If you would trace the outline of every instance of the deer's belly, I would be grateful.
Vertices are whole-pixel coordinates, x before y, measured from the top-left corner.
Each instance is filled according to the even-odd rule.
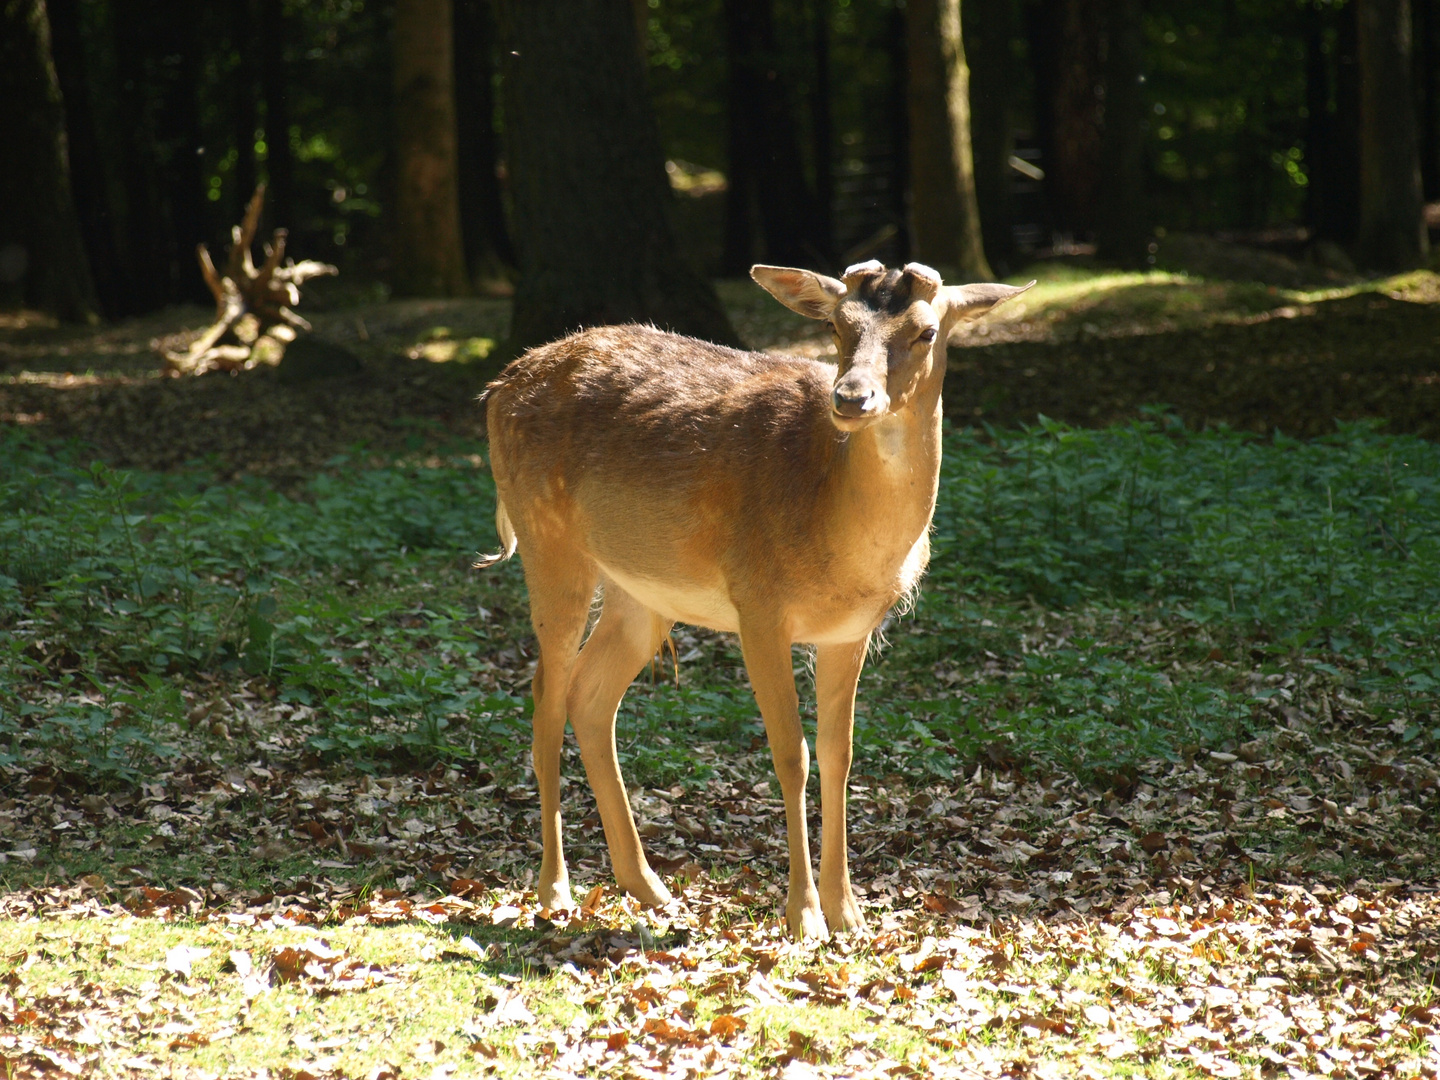
[[[723,585],[713,587],[638,577],[602,563],[600,568],[608,578],[642,604],[670,620],[727,632],[739,632],[739,615]]]
[[[779,614],[790,621],[792,641],[810,644],[840,644],[864,640],[896,602],[903,603],[914,591],[929,559],[928,534],[921,534],[899,564],[883,559],[862,568],[853,567],[838,580],[829,577],[813,582],[792,582],[793,594],[773,596]],[[642,604],[673,621],[734,633],[740,632],[740,615],[723,580],[710,584],[643,577],[603,562],[599,566],[608,578]]]

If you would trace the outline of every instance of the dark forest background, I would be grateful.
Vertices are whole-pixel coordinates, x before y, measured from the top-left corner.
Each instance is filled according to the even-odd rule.
[[[834,270],[860,258],[923,259],[966,278],[1009,274],[1036,257],[1094,251],[1116,265],[1144,266],[1167,233],[1203,231],[1274,248],[1337,269],[1388,270],[1422,265],[1429,256],[1423,202],[1440,198],[1440,0],[453,0],[0,0],[0,139],[10,163],[0,173],[0,304],[29,304],[68,318],[119,318],[208,297],[193,256],[197,243],[222,246],[258,183],[267,184],[266,224],[289,228],[291,252],[339,265],[346,286],[422,296],[517,290],[517,337],[535,340],[554,328],[526,312],[566,297],[570,322],[647,315],[721,339],[729,332],[703,278],[743,274],[754,260]],[[618,301],[593,279],[644,280]]]

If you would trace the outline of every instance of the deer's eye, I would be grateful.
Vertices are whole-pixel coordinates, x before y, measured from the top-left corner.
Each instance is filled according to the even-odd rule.
[[[838,335],[838,331],[835,325],[832,321],[825,321],[825,327],[831,334]]]
[[[917,343],[926,343],[933,342],[938,334],[934,327],[923,330],[917,339]]]

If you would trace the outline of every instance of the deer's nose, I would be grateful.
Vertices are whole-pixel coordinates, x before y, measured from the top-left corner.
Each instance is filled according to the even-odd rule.
[[[852,387],[836,386],[832,392],[832,406],[837,414],[848,417],[864,417],[878,410],[879,406],[877,391],[872,387]]]

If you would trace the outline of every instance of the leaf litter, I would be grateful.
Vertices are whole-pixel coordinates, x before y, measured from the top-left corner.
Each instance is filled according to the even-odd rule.
[[[857,775],[851,801],[852,874],[870,926],[819,945],[790,942],[783,934],[784,815],[765,777],[766,757],[711,743],[694,749],[713,768],[706,782],[633,793],[653,860],[677,886],[673,904],[648,910],[615,893],[584,785],[568,784],[573,874],[590,887],[576,911],[540,910],[532,888],[539,806],[520,767],[439,768],[415,775],[346,776],[277,755],[223,771],[200,759],[154,779],[132,803],[111,795],[108,810],[124,821],[172,826],[158,852],[192,849],[213,865],[183,882],[152,881],[143,865],[86,873],[0,895],[0,1052],[8,1075],[275,1075],[283,1063],[203,1055],[245,1045],[247,1012],[280,995],[301,1017],[336,995],[353,999],[378,1021],[425,1020],[436,994],[473,997],[467,1019],[427,1035],[427,1051],[375,1041],[367,1051],[327,1033],[293,1035],[289,1076],[354,1077],[489,1072],[516,1075],[1052,1076],[1186,1073],[1201,1076],[1436,1076],[1440,1055],[1440,896],[1435,879],[1436,763],[1349,718],[1277,729],[1234,753],[1202,751],[1103,789],[991,762],[951,781]],[[104,842],[109,816],[84,811],[62,786],[29,785],[0,810],[10,850],[31,846],[79,864]],[[227,883],[224,871],[269,844],[286,852],[260,872],[265,888]],[[146,962],[126,958],[149,925],[170,935]],[[403,933],[417,933],[401,963],[376,951]]]

